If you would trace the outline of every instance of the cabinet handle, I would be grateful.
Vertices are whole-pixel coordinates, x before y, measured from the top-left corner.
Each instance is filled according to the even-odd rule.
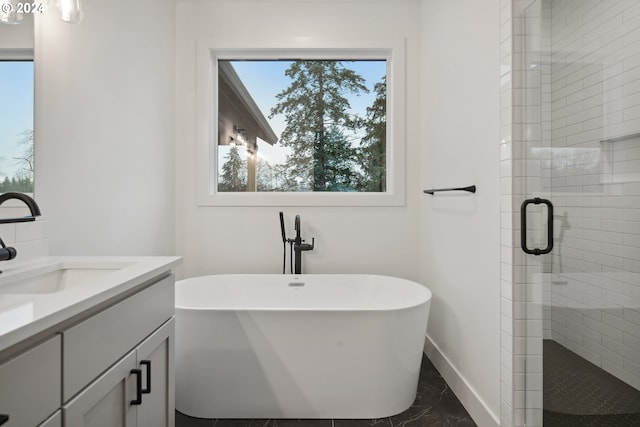
[[[130,401],[131,406],[132,405],[140,405],[142,402],[142,371],[139,369],[131,369],[130,373],[136,375],[136,399]]]
[[[1,416],[0,414],[0,425],[2,425],[9,421],[9,415],[2,414]]]
[[[146,388],[142,389],[140,393],[146,394],[150,394],[151,392],[151,361],[149,360],[142,360],[139,364],[146,366]]]

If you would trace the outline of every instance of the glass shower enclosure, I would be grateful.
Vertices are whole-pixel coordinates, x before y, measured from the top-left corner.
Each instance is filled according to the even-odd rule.
[[[521,241],[525,266],[525,401],[527,426],[640,426],[640,0],[535,0],[522,12],[523,32],[515,38],[514,74],[521,78],[521,89],[512,95],[523,108],[516,112],[522,141]]]

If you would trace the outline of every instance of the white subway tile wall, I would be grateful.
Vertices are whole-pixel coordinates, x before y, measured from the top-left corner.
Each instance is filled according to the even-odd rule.
[[[0,236],[6,245],[16,248],[17,256],[14,260],[0,262],[0,271],[9,267],[32,261],[49,255],[49,245],[47,235],[47,221],[38,219],[35,221],[18,223],[0,224]]]
[[[522,299],[524,286],[518,278],[523,264],[523,258],[517,246],[519,229],[519,220],[517,204],[526,180],[522,179],[526,159],[524,145],[521,136],[525,131],[525,127],[514,112],[521,111],[526,90],[523,80],[524,76],[519,55],[524,50],[515,48],[521,44],[525,23],[523,10],[533,2],[529,0],[501,0],[500,72],[501,110],[501,138],[500,142],[501,168],[501,396],[500,425],[509,427],[523,425],[525,405],[524,380],[524,350],[522,343],[526,335],[523,327],[525,303]]]
[[[513,392],[514,366],[515,358],[512,350],[513,336],[513,285],[512,276],[514,248],[512,198],[512,162],[515,155],[512,142],[513,124],[511,116],[512,104],[514,97],[511,83],[513,4],[512,0],[501,0],[500,22],[501,26],[500,37],[500,89],[501,123],[500,140],[501,184],[501,320],[501,349],[500,353],[501,373],[500,395],[501,395],[500,426],[513,426]]]

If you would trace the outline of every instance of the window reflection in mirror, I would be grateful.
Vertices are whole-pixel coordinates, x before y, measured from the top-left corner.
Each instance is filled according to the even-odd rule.
[[[387,171],[387,136],[386,115],[387,107],[387,60],[218,60],[218,99],[217,190],[223,192],[385,192]]]
[[[34,64],[32,60],[15,61],[9,60],[0,60],[0,194],[11,191],[33,193],[34,179],[33,161],[34,151],[34,133],[33,129],[34,117]]]

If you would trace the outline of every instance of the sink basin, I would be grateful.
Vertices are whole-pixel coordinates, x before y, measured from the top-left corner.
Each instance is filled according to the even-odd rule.
[[[0,283],[0,294],[44,294],[57,292],[82,285],[105,276],[121,269],[131,264],[103,263],[89,263],[85,265],[80,264],[72,265],[60,264],[44,270],[38,270],[27,273],[14,279],[8,278],[5,284]]]

